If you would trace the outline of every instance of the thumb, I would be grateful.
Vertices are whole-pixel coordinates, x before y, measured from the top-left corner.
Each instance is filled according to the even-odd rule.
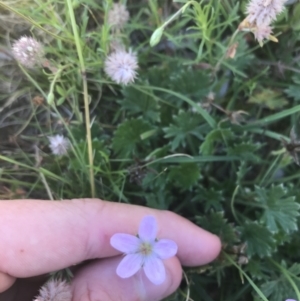
[[[178,287],[181,281],[182,271],[180,263],[176,256],[164,261],[164,263],[166,270],[166,280],[160,285],[154,285],[148,280],[142,269],[132,277],[125,279],[120,278],[116,273],[117,267],[121,260],[121,256],[117,256],[115,257],[94,261],[86,266],[76,273],[72,283],[73,297],[72,301],[94,301],[101,300],[112,301],[116,300],[123,301],[130,301],[134,300],[139,301],[156,301],[161,300],[173,293]]]

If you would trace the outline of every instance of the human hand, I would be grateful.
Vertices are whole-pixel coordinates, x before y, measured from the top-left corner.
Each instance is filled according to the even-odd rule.
[[[80,200],[57,201],[21,200],[0,202],[0,293],[0,301],[29,301],[37,294],[36,287],[33,281],[20,281],[17,285],[13,285],[16,279],[33,277],[75,265],[89,259],[95,259],[78,268],[74,275],[71,285],[73,297],[72,301],[121,300],[161,300],[175,291],[180,283],[182,275],[181,265],[188,266],[199,266],[214,260],[219,253],[221,246],[219,238],[200,228],[183,218],[171,212],[157,210],[139,206],[102,201],[94,199],[78,199]],[[166,269],[166,280],[160,285],[156,286],[149,281],[142,271],[126,280],[116,275],[116,269],[121,260],[121,254],[110,245],[110,238],[116,233],[136,234],[140,222],[145,215],[151,215],[156,218],[158,226],[158,238],[166,238],[175,241],[178,246],[178,252],[176,256],[164,261]]]

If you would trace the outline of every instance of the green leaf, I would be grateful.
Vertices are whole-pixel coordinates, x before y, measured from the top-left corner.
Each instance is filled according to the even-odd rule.
[[[56,105],[59,106],[63,104],[65,102],[66,98],[65,97],[61,97],[56,101]]]
[[[295,197],[287,195],[288,191],[282,184],[277,186],[272,186],[271,188],[267,189],[259,187],[255,187],[256,196],[255,200],[263,205],[264,210],[261,220],[271,232],[276,233],[281,229],[286,233],[289,233],[298,229],[297,224],[297,217],[299,214],[300,204],[295,202]]]
[[[235,229],[231,223],[230,225],[224,217],[224,213],[222,212],[214,212],[210,214],[203,216],[196,216],[196,221],[198,225],[207,230],[215,234],[220,237],[223,244],[229,244],[231,245],[237,243],[239,240],[236,229]]]
[[[196,192],[194,198],[190,201],[192,202],[196,202],[204,205],[204,210],[206,213],[213,209],[213,210],[218,212],[222,211],[223,208],[221,202],[224,201],[223,191],[217,190],[216,191],[213,187],[209,188],[199,187]]]
[[[261,105],[268,108],[268,109],[273,110],[279,109],[287,105],[288,101],[283,97],[281,93],[271,89],[265,89],[252,95],[248,101],[248,103],[256,104]]]
[[[235,156],[239,156],[243,159],[245,160],[249,160],[258,162],[261,160],[259,156],[254,153],[262,146],[258,143],[254,144],[255,143],[247,142],[243,142],[239,144],[235,144],[234,146],[230,147],[227,148],[228,155]]]
[[[187,135],[191,135],[195,136],[200,139],[204,139],[199,128],[200,124],[203,121],[199,115],[188,112],[181,111],[178,115],[174,117],[174,123],[162,129],[165,133],[165,138],[174,138],[171,141],[171,148],[173,151],[179,147],[180,145],[184,147],[186,146]]]
[[[241,185],[242,180],[243,180],[246,175],[251,169],[251,167],[247,167],[247,163],[245,161],[241,161],[240,166],[239,166],[237,171],[236,174],[237,176],[236,185]]]
[[[99,141],[98,139],[93,139],[92,144],[94,151],[95,149],[94,156],[94,165],[98,167],[99,166],[100,168],[102,164],[109,164],[109,160],[110,152],[107,148],[103,141]],[[84,142],[80,142],[85,144],[85,140]],[[86,148],[86,145],[85,146]]]
[[[166,62],[160,67],[156,66],[148,69],[147,72],[147,79],[152,86],[163,87],[184,95],[188,97],[199,97],[206,96],[209,92],[209,86],[210,78],[208,74],[202,70],[194,70],[193,68],[184,66],[178,63],[171,62]],[[199,86],[199,82],[201,82],[201,86]],[[172,100],[175,97],[171,96]]]
[[[193,185],[197,183],[201,176],[200,173],[200,169],[198,165],[194,163],[183,163],[179,165],[174,167],[170,167],[170,171],[168,176],[170,180],[175,181],[179,187],[183,188],[184,189],[188,189]]]
[[[60,85],[56,84],[55,88],[58,94],[63,97],[66,97],[67,93],[66,92]]]
[[[223,61],[222,64],[226,65],[226,69],[230,69],[235,75],[235,81],[242,77],[243,79],[243,83],[245,83],[244,77],[248,77],[247,76],[244,72],[241,72],[246,69],[248,66],[252,64],[255,58],[255,57],[251,51],[249,51],[249,44],[244,38],[242,34],[241,36],[237,36],[235,40],[238,44],[236,49],[236,53],[234,57]],[[224,40],[224,44],[216,49],[216,57],[220,57],[225,54],[223,52],[228,50],[226,47],[224,51],[224,47],[223,45],[228,45],[229,41],[229,37],[227,40]],[[219,80],[227,80],[227,85],[228,83],[228,76],[224,76]]]
[[[207,136],[206,134],[205,141],[201,144],[200,148],[200,152],[204,155],[212,155],[214,151],[214,149],[216,142],[221,142],[232,139],[234,136],[234,135],[231,130],[227,129],[214,129],[216,130],[212,130]]]
[[[157,190],[156,192],[145,194],[146,202],[148,207],[163,210],[168,210],[171,203],[172,203],[173,199],[173,198],[169,193],[165,193],[162,191]]]
[[[253,279],[261,280],[264,279],[264,280],[269,279],[268,275],[264,272],[268,270],[269,266],[266,266],[265,261],[264,263],[259,259],[257,260],[253,259],[249,261],[249,262],[245,267],[245,272],[250,274]]]
[[[261,285],[261,290],[270,301],[279,301],[286,300],[287,298],[296,300],[297,298],[295,291],[286,277],[282,274],[278,275],[275,280],[268,281],[266,282]],[[288,270],[289,274],[292,276],[299,276],[297,277],[292,277],[293,280],[298,288],[300,287],[300,278],[299,280],[300,272],[300,264],[298,263],[294,263]]]
[[[234,58],[229,60],[227,60],[229,65],[233,66],[233,72],[236,70],[241,70],[239,71],[245,70],[247,66],[251,65],[252,63],[255,59],[255,57],[251,51],[249,51],[249,42],[248,44],[246,40],[242,35],[237,39],[238,43],[238,46],[236,50],[236,54]]]
[[[115,132],[112,145],[114,151],[124,156],[134,151],[139,142],[142,142],[141,135],[145,132],[150,130],[151,128],[149,124],[139,119],[131,119],[133,120],[128,120],[124,122],[119,126]]]
[[[148,90],[144,92],[137,89],[131,86],[123,88],[123,94],[125,99],[119,102],[124,110],[126,110],[129,115],[134,116],[132,115],[141,116],[141,114],[144,118],[150,121],[159,121],[159,106],[152,93]]]
[[[256,255],[260,257],[264,257],[269,256],[274,252],[275,248],[275,240],[273,237],[271,232],[263,226],[256,222],[247,222],[240,228],[241,234],[241,240],[247,243],[247,253],[249,257]]]
[[[170,78],[172,74],[177,72],[178,70],[178,65],[176,64],[168,64],[167,62],[163,64],[158,66],[154,66],[150,68],[147,69],[147,73],[144,75],[144,79],[148,81],[151,86],[162,87],[169,87],[170,83]]]
[[[283,91],[288,95],[288,96],[292,98],[296,101],[300,101],[300,78],[298,74],[292,77],[293,84],[289,85],[288,88]],[[299,6],[300,8],[300,5]]]
[[[292,98],[296,101],[300,101],[300,87],[299,85],[295,85],[291,84],[292,85],[289,85],[287,89],[284,90],[284,91],[287,95],[288,96]]]
[[[182,68],[182,66],[178,66],[178,69],[171,75],[170,80],[170,86],[171,90],[178,92],[190,98],[198,99],[207,96],[210,91],[210,80],[209,73],[202,70],[195,70],[190,67],[186,68]]]

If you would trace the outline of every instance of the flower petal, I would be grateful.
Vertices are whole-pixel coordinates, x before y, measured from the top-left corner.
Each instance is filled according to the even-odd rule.
[[[142,220],[140,224],[138,233],[140,238],[145,241],[154,241],[156,237],[157,231],[157,226],[156,219],[152,216],[145,216]]]
[[[153,245],[153,252],[157,254],[159,258],[164,259],[166,259],[174,256],[175,255],[176,255],[178,248],[177,244],[173,241],[168,239],[161,239]]]
[[[153,284],[158,285],[163,283],[166,277],[166,274],[164,265],[161,259],[160,259],[155,256],[151,256],[145,263],[144,267],[144,271],[147,277]]]
[[[133,253],[137,251],[139,247],[140,241],[137,237],[129,234],[117,233],[112,236],[110,240],[110,244],[116,249],[124,253]]]
[[[122,278],[127,278],[132,276],[140,269],[142,265],[143,257],[139,254],[128,254],[130,255],[126,255],[119,264],[116,271],[117,275],[121,277]]]

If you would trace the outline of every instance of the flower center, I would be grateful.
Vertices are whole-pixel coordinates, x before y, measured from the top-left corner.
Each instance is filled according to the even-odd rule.
[[[152,251],[152,245],[150,243],[144,242],[140,245],[139,251],[142,255],[146,256],[152,253],[153,249]]]

